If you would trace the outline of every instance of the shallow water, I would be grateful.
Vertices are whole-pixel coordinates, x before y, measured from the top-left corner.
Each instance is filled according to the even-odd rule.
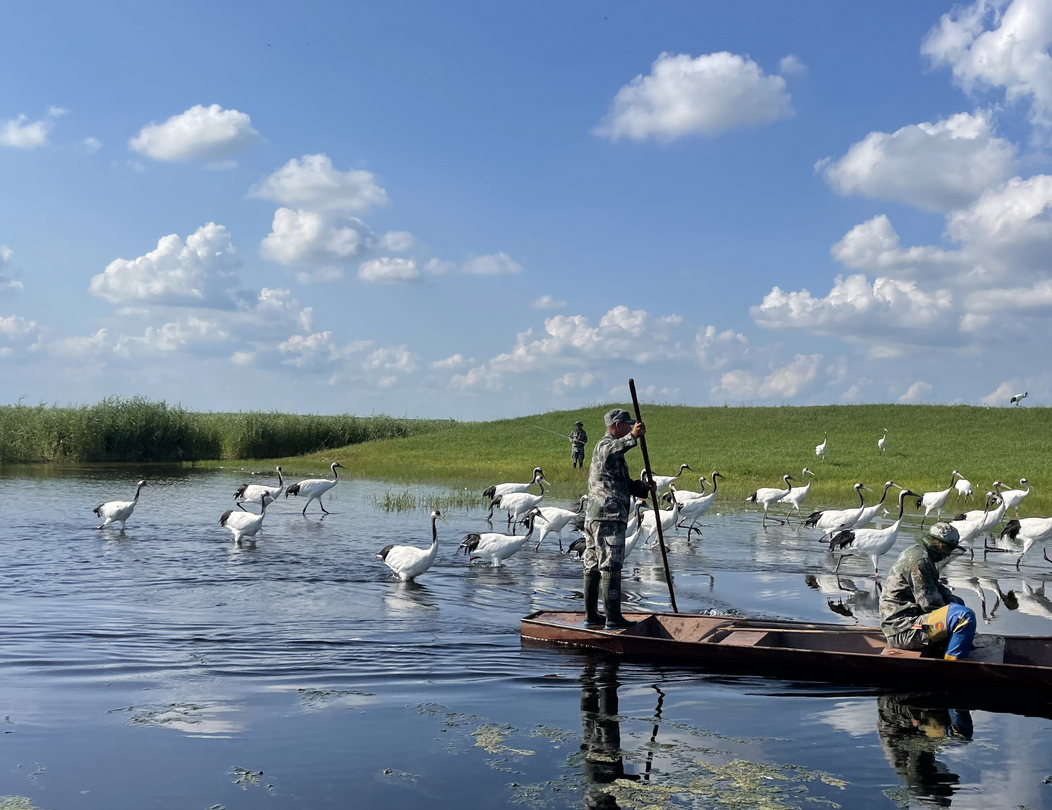
[[[486,530],[482,510],[451,510],[440,528],[440,559],[417,585],[398,582],[374,554],[390,542],[429,542],[427,512],[383,513],[372,505],[389,484],[344,479],[326,501],[330,517],[291,498],[270,508],[256,547],[236,548],[218,520],[245,471],[154,469],[126,533],[97,529],[91,508],[103,500],[130,497],[140,471],[97,467],[65,469],[10,467],[0,470],[4,498],[0,564],[0,797],[27,797],[37,808],[230,808],[418,806],[639,807],[806,807],[821,799],[846,807],[1052,807],[1052,720],[986,711],[937,698],[753,678],[737,678],[519,647],[518,620],[535,609],[579,607],[579,564],[560,554],[553,538],[535,553],[529,545],[500,569],[472,566],[453,551],[465,532]],[[774,526],[763,532],[755,512],[708,515],[702,540],[673,539],[670,557],[681,611],[734,610],[754,616],[875,624],[876,592],[869,560],[846,559],[838,582],[816,534]],[[955,561],[945,571],[969,605],[987,617],[986,629],[1007,634],[1052,634],[1052,602],[1043,595],[1052,569],[1034,549],[1017,574],[1011,554]],[[650,610],[669,605],[657,551],[639,550],[629,561],[628,600]],[[881,564],[884,571],[916,531],[911,529]],[[1047,710],[1048,696],[1034,696],[1034,710]],[[1009,611],[997,590],[1017,597]]]

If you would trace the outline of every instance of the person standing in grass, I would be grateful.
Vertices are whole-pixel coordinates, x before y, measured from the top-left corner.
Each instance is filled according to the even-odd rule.
[[[937,564],[948,558],[959,545],[960,538],[958,530],[948,523],[938,522],[923,536],[917,540],[918,544],[902,552],[891,569],[879,600],[881,627],[890,645],[899,649],[921,651],[931,649],[944,650],[944,659],[954,660],[968,658],[977,626],[975,613],[941,583]]]
[[[626,531],[632,496],[645,497],[653,486],[631,478],[624,456],[646,432],[643,422],[635,422],[623,409],[613,409],[604,416],[607,431],[595,446],[589,474],[589,488],[585,527],[586,548],[583,557],[583,586],[585,598],[585,626],[605,625],[606,630],[624,628],[634,624],[623,617],[621,610],[621,585]],[[600,594],[604,602],[605,618],[597,611]]]
[[[575,469],[579,467],[583,469],[585,446],[588,440],[582,421],[575,422],[574,430],[570,433],[569,438],[571,445],[571,453],[573,466]]]

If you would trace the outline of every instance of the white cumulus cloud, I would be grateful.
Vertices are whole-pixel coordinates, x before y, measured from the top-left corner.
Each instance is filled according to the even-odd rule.
[[[223,161],[235,153],[247,149],[258,140],[259,135],[252,126],[250,116],[233,109],[228,110],[215,103],[207,107],[196,105],[162,123],[151,123],[143,127],[128,143],[130,149],[158,161],[172,162],[193,161]]]
[[[410,231],[389,231],[380,238],[379,243],[382,248],[394,252],[403,252],[412,248],[416,240]]]
[[[48,135],[52,125],[51,121],[45,119],[31,121],[23,114],[14,119],[7,120],[0,128],[0,145],[29,150],[40,148],[48,144]]]
[[[234,303],[232,292],[238,285],[237,269],[242,265],[232,245],[229,233],[224,226],[209,221],[184,240],[174,233],[161,238],[156,249],[132,260],[116,259],[107,266],[104,271],[91,279],[90,292],[112,303],[140,302],[156,304],[204,307],[228,307]]]
[[[939,22],[926,36],[921,49],[934,65],[950,67],[955,82],[968,93],[983,89],[1003,90],[1007,101],[1029,103],[1029,119],[1038,130],[1052,129],[1052,57],[1048,51],[1052,41],[1052,4],[1044,0],[976,0],[968,5],[955,7],[941,17]]]
[[[282,207],[275,211],[270,232],[260,243],[260,254],[266,259],[287,265],[322,265],[353,259],[376,242],[375,236],[370,228],[358,218],[350,217],[335,222],[331,216],[306,210],[296,210]]]
[[[546,294],[539,297],[533,300],[530,305],[532,309],[539,310],[543,310],[562,309],[566,307],[566,301],[558,299]]]
[[[461,270],[464,274],[473,275],[506,275],[521,273],[522,267],[505,252],[499,252],[494,254],[475,257],[462,264]]]
[[[872,132],[861,141],[852,145],[840,160],[825,159],[817,164],[828,184],[840,194],[898,201],[926,210],[943,211],[967,205],[990,186],[1002,182],[1011,176],[1015,163],[1016,149],[1012,143],[995,135],[993,123],[988,113],[980,112],[975,114],[961,113],[936,122],[905,126],[892,133]]]
[[[727,52],[718,52],[692,58],[688,55],[663,53],[653,63],[650,74],[637,76],[617,93],[607,115],[595,130],[595,134],[616,140],[624,136],[637,141],[651,137],[666,142],[691,134],[713,136],[732,129],[763,126],[794,115],[784,79],[777,75],[766,75],[759,65],[747,57]]]
[[[932,394],[933,388],[931,384],[923,381],[917,381],[910,385],[906,392],[898,398],[900,403],[917,403],[923,401]]]
[[[363,170],[340,171],[334,167],[330,158],[324,153],[303,155],[302,159],[293,159],[251,189],[248,196],[279,202],[284,205],[316,211],[330,210],[358,214],[387,203],[386,191],[378,185],[374,174]]]
[[[845,336],[879,333],[890,326],[906,329],[919,329],[944,325],[952,307],[952,294],[946,290],[938,290],[930,293],[923,290],[912,280],[876,278],[871,285],[863,274],[847,276],[837,276],[831,290],[825,297],[817,298],[805,289],[793,292],[784,292],[776,286],[751,313],[758,324],[770,328],[803,328],[818,334],[839,334]]]
[[[420,280],[420,273],[414,261],[410,259],[387,257],[382,257],[364,262],[359,266],[358,278],[363,281],[380,284],[406,284]]]

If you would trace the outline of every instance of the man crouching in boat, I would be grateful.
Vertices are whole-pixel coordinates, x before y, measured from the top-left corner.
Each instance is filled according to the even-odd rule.
[[[916,651],[945,648],[944,658],[948,660],[965,659],[971,651],[977,625],[975,613],[940,582],[937,564],[948,558],[958,546],[960,538],[957,529],[947,523],[940,522],[932,526],[928,534],[918,539],[919,545],[903,551],[890,571],[879,601],[881,627],[891,646],[899,649]]]
[[[635,422],[623,409],[613,409],[605,415],[606,433],[595,445],[589,475],[589,494],[585,526],[586,549],[583,555],[583,586],[585,598],[585,626],[605,625],[605,629],[618,629],[632,626],[636,622],[626,621],[621,612],[621,584],[626,530],[632,496],[645,497],[651,489],[641,481],[631,479],[624,454],[636,445],[639,437],[645,436],[645,427],[642,422]],[[598,611],[600,591],[604,602],[605,618]]]

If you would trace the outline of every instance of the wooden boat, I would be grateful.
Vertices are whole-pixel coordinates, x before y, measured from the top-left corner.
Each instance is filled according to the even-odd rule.
[[[1046,703],[1052,694],[1052,637],[1023,637],[977,636],[976,660],[949,661],[888,647],[880,629],[833,624],[756,620],[738,617],[664,613],[625,615],[640,623],[624,630],[585,629],[583,612],[539,611],[521,619],[521,644],[597,650],[635,659],[695,665],[709,670],[785,678],[887,686],[903,688],[1044,690],[1031,693],[1033,699]]]

